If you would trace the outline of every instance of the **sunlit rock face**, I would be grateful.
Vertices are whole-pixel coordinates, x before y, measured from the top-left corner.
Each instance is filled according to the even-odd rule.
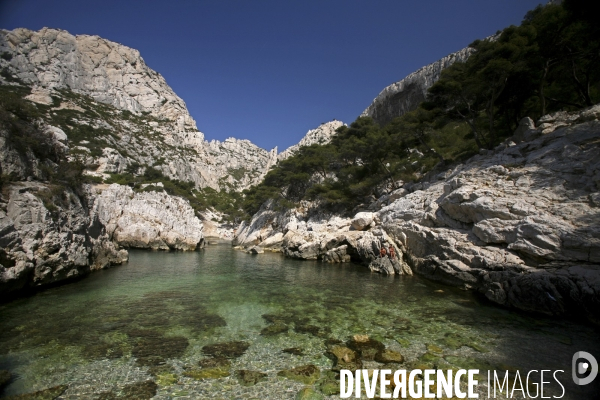
[[[578,315],[595,322],[600,322],[600,192],[600,104],[579,112],[559,112],[542,117],[539,121],[523,120],[513,137],[503,143],[445,171],[431,172],[418,183],[408,183],[390,193],[385,194],[351,218],[324,212],[315,204],[305,202],[295,209],[283,212],[267,201],[249,223],[242,223],[236,231],[235,244],[247,248],[254,246],[283,252],[287,257],[335,262],[358,261],[375,271],[387,274],[417,274],[446,284],[477,291],[493,302],[509,307],[552,315]],[[394,248],[398,262],[380,260],[378,251],[382,246]]]
[[[128,186],[114,184],[102,190],[98,190],[93,199],[92,212],[105,227],[108,235],[115,243],[125,247],[146,248],[158,250],[195,250],[203,245],[203,225],[187,201],[179,197],[171,196],[164,192],[153,191],[136,193]]]
[[[393,119],[417,108],[419,104],[425,100],[428,88],[432,86],[440,77],[443,70],[456,62],[464,62],[474,50],[468,47],[449,55],[431,64],[427,65],[412,73],[403,79],[384,88],[367,109],[365,109],[361,115],[371,117],[380,125],[385,125]]]
[[[96,36],[74,35],[62,30],[44,28],[39,31],[20,29],[0,31],[0,68],[13,78],[0,77],[0,83],[12,85],[19,83],[30,88],[31,92],[26,98],[35,103],[51,107],[47,119],[66,110],[71,112],[69,124],[90,127],[95,130],[94,137],[101,141],[99,151],[95,151],[89,139],[71,138],[69,144],[82,154],[91,153],[85,160],[89,170],[92,174],[123,173],[129,165],[157,168],[169,178],[193,182],[198,187],[211,187],[215,189],[241,190],[259,182],[277,159],[277,148],[267,151],[246,140],[231,139],[207,142],[203,133],[198,130],[182,99],[178,97],[160,74],[148,67],[137,50]],[[67,133],[68,126],[56,126]]]
[[[323,145],[329,143],[335,134],[337,129],[345,125],[342,121],[333,120],[320,125],[316,128],[308,131],[304,137],[297,144],[290,147],[278,154],[277,159],[279,160],[283,160],[291,156],[304,146],[309,146],[315,144],[319,144]]]

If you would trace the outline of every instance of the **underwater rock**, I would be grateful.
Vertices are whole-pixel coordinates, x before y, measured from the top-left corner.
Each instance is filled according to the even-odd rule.
[[[289,327],[283,323],[277,322],[262,329],[260,333],[263,336],[271,336],[287,332],[289,329]]]
[[[302,389],[296,394],[295,399],[296,400],[322,400],[323,396],[312,388],[307,387]]]
[[[216,367],[212,368],[192,369],[184,372],[183,375],[197,380],[210,379],[216,379],[230,376],[230,371],[229,367]]]
[[[258,371],[246,370],[236,370],[236,376],[240,384],[244,386],[253,386],[260,382],[267,380],[267,374]]]
[[[203,353],[214,357],[235,358],[242,356],[245,352],[250,346],[250,344],[246,342],[240,341],[233,341],[231,342],[226,342],[203,346],[202,349]]]
[[[170,373],[165,373],[167,374],[162,374],[156,375],[156,379],[157,383],[161,386],[170,386],[176,384],[179,380],[178,376],[176,374]]]
[[[387,363],[403,363],[404,361],[404,357],[400,353],[387,349],[384,350],[379,352],[375,355],[375,361],[386,364]]]
[[[138,382],[124,386],[122,390],[122,395],[118,398],[129,400],[146,400],[150,399],[155,396],[158,388],[158,386],[153,380],[148,380],[143,382]]]
[[[324,394],[328,396],[337,395],[341,394],[340,393],[340,383],[337,381],[331,379],[327,379],[322,381],[319,385],[319,390]]]
[[[287,348],[282,350],[282,352],[295,355],[298,356],[303,356],[304,354],[303,350],[299,348],[293,347],[291,348]]]
[[[7,400],[53,400],[57,398],[61,395],[68,389],[68,385],[60,385],[54,387],[42,390],[32,393],[11,396],[4,398]]]
[[[373,361],[376,355],[384,350],[385,346],[380,342],[374,339],[369,338],[365,335],[355,335],[352,340],[347,342],[347,346],[351,349],[357,352],[362,360],[369,361]]]
[[[211,329],[219,327],[223,327],[227,325],[225,320],[220,316],[216,314],[197,314],[187,315],[186,313],[186,318],[181,323],[190,327],[195,330],[201,331],[205,331]]]
[[[199,366],[203,368],[207,368],[224,367],[229,368],[232,362],[228,359],[223,357],[216,357],[214,358],[206,358],[199,361]]]
[[[294,331],[298,333],[302,333],[309,334],[315,336],[319,336],[321,331],[321,328],[317,326],[313,325],[307,325],[297,325],[294,327]]]
[[[83,350],[84,355],[91,359],[114,359],[119,358],[123,356],[123,350],[117,345],[113,344],[109,344],[105,342],[97,343],[85,346]]]
[[[428,351],[429,352],[439,354],[443,354],[443,349],[440,347],[434,344],[427,344],[426,347]]]
[[[309,364],[310,365],[299,366],[288,370],[284,370],[280,371],[277,375],[283,377],[307,384],[312,384],[319,379],[320,375],[320,370],[315,365]]]
[[[179,357],[185,352],[189,344],[188,339],[184,337],[159,337],[152,336],[148,337],[145,337],[138,341],[134,348],[132,350],[132,355],[137,358],[137,364],[145,366],[158,365],[164,363],[167,359]]]
[[[353,350],[343,346],[337,345],[332,345],[328,350],[329,355],[333,356],[334,360],[334,365],[332,370],[339,371],[343,369],[347,369],[353,371],[357,370],[362,368],[362,361],[358,357],[357,353]]]

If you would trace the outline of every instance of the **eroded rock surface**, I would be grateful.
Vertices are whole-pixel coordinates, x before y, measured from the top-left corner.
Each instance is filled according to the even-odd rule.
[[[128,186],[113,184],[103,190],[98,190],[94,200],[93,212],[97,214],[99,220],[105,227],[110,238],[120,245],[127,247],[144,248],[167,250],[171,249],[182,250],[195,250],[202,246],[204,240],[202,223],[195,215],[194,211],[187,201],[175,196],[171,196],[164,192],[135,192]]]
[[[83,198],[68,189],[57,198],[52,199],[52,186],[37,182],[20,182],[12,184],[4,189],[7,194],[0,203],[0,246],[3,250],[0,265],[0,297],[24,289],[35,288],[80,277],[94,270],[121,263],[127,260],[127,252],[118,248],[110,239],[97,215],[89,212],[89,206]]]
[[[192,182],[198,187],[211,187],[218,190],[230,184],[235,190],[241,190],[260,181],[277,159],[277,149],[265,150],[248,141],[231,138],[224,141],[206,141],[203,133],[199,131],[183,100],[177,96],[161,75],[147,66],[139,51],[97,36],[73,35],[66,31],[47,28],[36,31],[21,28],[10,31],[0,29],[0,69],[12,78],[0,77],[0,85],[23,85],[32,91],[24,98],[40,105],[49,106],[54,114],[70,110],[70,126],[57,126],[67,133],[75,125],[88,131],[93,128],[94,134],[85,140],[70,138],[70,145],[83,157],[90,172],[97,176],[109,173],[123,173],[128,166],[156,167],[169,178]],[[51,115],[45,115],[45,119],[52,119]]]
[[[358,261],[381,273],[415,273],[447,284],[479,291],[491,301],[506,306],[553,315],[577,314],[600,323],[600,177],[600,105],[577,113],[557,113],[543,117],[539,122],[523,121],[514,136],[491,151],[485,151],[460,165],[415,184],[411,183],[381,197],[368,208],[374,213],[359,213],[353,219],[320,213],[317,206],[306,204],[285,213],[275,212],[267,202],[248,224],[241,224],[236,233],[236,244],[243,246],[276,243],[288,257],[306,259],[319,259],[330,262]],[[378,258],[380,246],[396,247],[398,263]]]
[[[474,50],[468,47],[449,55],[410,74],[403,79],[388,86],[381,91],[368,108],[364,110],[361,116],[366,116],[371,117],[379,124],[383,126],[393,119],[417,108],[421,102],[425,101],[427,90],[430,87],[440,78],[442,70],[457,62],[464,62]]]

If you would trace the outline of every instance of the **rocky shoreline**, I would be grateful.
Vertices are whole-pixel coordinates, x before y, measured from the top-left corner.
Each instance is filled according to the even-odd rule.
[[[21,181],[5,186],[0,205],[0,244],[2,260],[0,264],[0,298],[10,298],[21,293],[77,279],[93,271],[125,263],[128,259],[127,248],[141,248],[157,250],[184,250],[193,251],[204,247],[203,223],[195,216],[194,211],[186,200],[160,192],[134,192],[130,187],[121,185],[86,185],[84,196],[68,190],[60,194],[61,202],[51,201],[47,198],[53,189],[49,184],[33,181]]]
[[[600,145],[600,105],[578,113],[557,113],[543,117],[535,124],[528,118],[522,121],[514,136],[492,151],[483,151],[463,164],[429,176],[417,184],[411,183],[383,196],[353,218],[329,214],[308,203],[287,212],[278,211],[267,202],[249,224],[242,223],[235,233],[234,245],[259,254],[262,249],[282,252],[290,258],[317,259],[332,263],[354,261],[367,265],[371,270],[389,274],[415,274],[450,285],[477,291],[493,302],[503,306],[550,315],[576,315],[600,324],[600,161],[597,157]],[[381,245],[395,247],[400,262],[392,269],[377,262]]]

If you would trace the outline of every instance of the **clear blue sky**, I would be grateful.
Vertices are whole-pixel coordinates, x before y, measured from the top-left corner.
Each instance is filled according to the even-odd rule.
[[[378,0],[364,1],[342,0],[265,1],[199,0],[88,1],[82,0],[0,0],[0,28],[11,29],[22,27],[37,30],[43,27],[60,28],[75,34],[97,35],[139,50],[146,63],[165,77],[167,82],[184,101],[206,138],[223,140],[228,137],[247,139],[268,150],[277,145],[280,151],[299,141],[306,131],[334,118],[350,124],[383,88],[423,66],[512,24],[519,24],[526,12],[539,4],[540,0],[412,0]]]

